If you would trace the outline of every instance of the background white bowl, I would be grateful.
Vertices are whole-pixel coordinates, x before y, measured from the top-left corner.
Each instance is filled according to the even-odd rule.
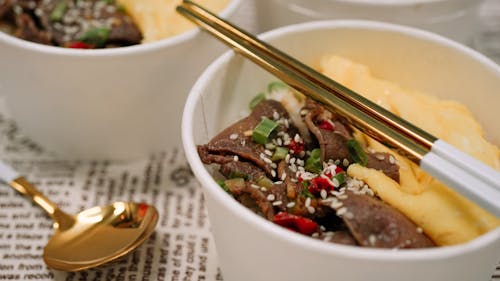
[[[412,26],[428,30],[448,37],[468,45],[473,41],[473,36],[478,29],[477,9],[482,0],[254,0],[257,10],[259,29],[263,31],[282,26],[312,20],[341,19],[360,19],[381,21]]]
[[[200,160],[195,145],[205,143],[218,132],[241,117],[240,112],[246,108],[251,98],[275,78],[240,56],[228,52],[211,64],[194,86],[187,101],[183,117],[183,141],[188,160],[206,195],[208,212],[225,280],[390,280],[452,280],[456,281],[489,280],[500,257],[500,228],[490,232],[468,243],[455,246],[428,249],[396,251],[377,249],[366,249],[326,243],[294,233],[263,219],[234,200],[218,186]],[[284,51],[314,66],[323,54],[335,53],[368,65],[376,76],[398,83],[403,87],[457,100],[467,104],[490,134],[489,138],[496,144],[500,144],[500,132],[497,128],[500,80],[500,67],[480,54],[457,43],[433,34],[415,29],[373,22],[353,21],[329,21],[290,26],[267,33],[261,37]]]
[[[119,48],[89,50],[69,49],[42,45],[22,40],[0,32],[0,95],[5,97],[8,109],[22,132],[50,151],[54,151],[61,158],[126,160],[146,156],[150,153],[181,145],[180,128],[182,109],[189,90],[199,75],[211,61],[225,50],[223,45],[196,28],[182,34],[155,42]],[[238,22],[235,15],[242,1],[232,0],[219,15]]]

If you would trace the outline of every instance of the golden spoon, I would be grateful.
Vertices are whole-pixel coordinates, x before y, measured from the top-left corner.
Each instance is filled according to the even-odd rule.
[[[55,232],[44,249],[43,258],[46,264],[53,269],[68,271],[78,271],[95,267],[115,260],[131,252],[147,239],[153,232],[158,220],[158,213],[155,207],[143,203],[117,202],[107,206],[90,208],[75,215],[69,215],[62,211],[23,177],[16,172],[9,166],[0,161],[0,180],[4,181],[20,193],[30,198],[38,205],[49,214],[54,221]]]

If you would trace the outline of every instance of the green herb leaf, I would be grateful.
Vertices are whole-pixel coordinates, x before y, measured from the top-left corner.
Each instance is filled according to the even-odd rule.
[[[306,159],[305,166],[305,170],[313,173],[317,173],[317,174],[321,173],[323,169],[323,165],[321,159],[321,149],[317,148],[312,150],[310,156]]]
[[[67,8],[68,3],[67,0],[62,0],[57,3],[56,4],[51,13],[49,16],[50,20],[53,21],[61,21],[64,15]]]
[[[338,181],[339,185],[339,186],[345,182],[345,173],[343,172],[341,173],[339,173],[332,177],[334,178]]]
[[[109,37],[111,30],[108,28],[103,27],[99,28],[95,27],[97,28],[92,28],[86,31],[79,39],[79,40],[88,44],[94,45],[96,47],[103,47],[106,43]]]
[[[354,139],[350,139],[347,143],[348,150],[351,157],[355,162],[363,166],[366,166],[368,161],[368,157],[366,153],[363,149],[360,143]]]
[[[304,187],[306,188],[302,189],[301,194],[302,196],[311,198],[315,198],[313,194],[309,191],[308,187]]]

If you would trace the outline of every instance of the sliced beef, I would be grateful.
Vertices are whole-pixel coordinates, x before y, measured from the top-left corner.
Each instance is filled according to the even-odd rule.
[[[352,235],[349,231],[333,231],[331,232],[324,232],[314,238],[327,242],[329,242],[339,244],[355,246],[357,245],[356,241]]]
[[[43,44],[51,44],[51,39],[50,35],[46,32],[39,29],[36,25],[32,17],[25,13],[23,13],[15,16],[17,28],[14,35],[19,38],[30,41]]]
[[[234,161],[235,160],[228,162],[221,165],[220,170],[221,174],[228,178],[237,178],[235,177],[243,178],[246,180],[255,182],[266,176],[263,170],[248,162]]]
[[[397,182],[399,182],[399,166],[396,162],[392,155],[385,153],[376,152],[367,154],[368,158],[367,167],[382,171],[383,173]]]
[[[346,210],[342,217],[354,237],[359,245],[367,247],[392,248],[417,248],[432,247],[436,245],[424,234],[420,232],[416,225],[400,212],[382,201],[367,195],[356,194],[352,192],[347,192],[347,198],[341,201]]]
[[[337,160],[350,159],[348,147],[346,146],[346,142],[352,138],[352,134],[347,127],[343,125],[335,115],[317,103],[309,99],[306,104],[306,108],[309,112],[304,116],[304,120],[309,129],[316,139],[321,149],[321,157],[322,161],[326,161],[330,159]],[[324,126],[324,124],[329,125],[331,126]]]
[[[229,190],[235,199],[259,215],[267,219],[272,221],[275,214],[273,206],[271,202],[267,199],[267,195],[262,190],[252,187],[249,182],[245,182],[244,186],[228,186]]]
[[[139,44],[142,39],[141,33],[137,26],[127,14],[122,10],[117,8],[116,4],[100,0],[79,1],[73,0],[51,0],[49,1],[41,1],[45,4],[40,5],[38,14],[41,22],[45,29],[53,35],[53,39],[57,45],[64,46],[72,42],[78,41],[82,41],[86,33],[93,29],[106,29],[110,31],[106,40],[105,44],[115,44],[126,45]],[[54,17],[54,10],[60,8],[65,2],[65,8],[62,10],[61,17]],[[96,46],[100,48],[105,46]]]
[[[0,1],[0,19],[2,19],[7,13],[11,12],[12,7],[13,3],[12,4],[13,0],[2,0],[4,1]]]
[[[263,116],[273,120],[274,111],[281,116],[288,118],[288,114],[282,105],[278,102],[274,100],[266,100],[259,103],[248,117],[242,119],[230,126],[214,137],[205,147],[206,151],[211,154],[226,155],[236,155],[243,160],[252,162],[260,168],[265,171],[268,176],[271,176],[271,168],[270,163],[266,162],[260,155],[264,153],[265,147],[252,141],[251,136],[252,130],[259,124]],[[285,131],[284,125],[279,127],[278,131]]]

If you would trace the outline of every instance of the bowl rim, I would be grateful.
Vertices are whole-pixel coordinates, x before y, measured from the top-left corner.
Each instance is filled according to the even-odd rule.
[[[209,192],[218,204],[231,211],[240,219],[271,236],[293,246],[319,252],[328,255],[334,255],[362,259],[375,259],[385,261],[420,261],[439,260],[453,257],[476,251],[500,240],[500,227],[486,233],[466,243],[455,245],[424,249],[416,249],[397,251],[390,249],[380,249],[364,248],[324,242],[290,231],[267,220],[260,217],[250,210],[242,205],[221,189],[207,170],[199,158],[193,136],[194,131],[193,124],[193,118],[196,106],[203,93],[206,84],[210,83],[213,74],[228,63],[235,55],[234,51],[230,50],[220,56],[209,65],[196,82],[189,93],[182,118],[182,137],[185,154],[193,172],[201,185],[204,192]],[[381,22],[362,20],[322,20],[290,25],[272,30],[259,35],[263,40],[285,36],[292,33],[321,29],[354,28],[362,28],[367,30],[395,32],[420,39],[429,41],[452,48],[476,60],[500,76],[500,66],[482,54],[452,40],[430,32],[416,28]]]
[[[447,4],[452,5],[461,2],[465,3],[474,4],[478,2],[475,0],[404,0],[406,1],[398,0],[376,0],[378,1],[370,0],[325,0],[328,2],[339,4],[358,6],[370,7],[375,8],[396,8],[411,7],[423,5],[438,5]],[[293,0],[294,3],[297,0]]]
[[[87,57],[98,57],[121,56],[132,54],[137,54],[148,53],[179,45],[196,37],[202,30],[196,26],[191,29],[176,35],[156,41],[121,47],[97,49],[81,49],[67,48],[56,46],[46,45],[25,40],[0,31],[0,42],[20,49],[37,53],[64,56]],[[218,15],[225,18],[235,13],[240,6],[243,0],[230,0],[226,7]]]

